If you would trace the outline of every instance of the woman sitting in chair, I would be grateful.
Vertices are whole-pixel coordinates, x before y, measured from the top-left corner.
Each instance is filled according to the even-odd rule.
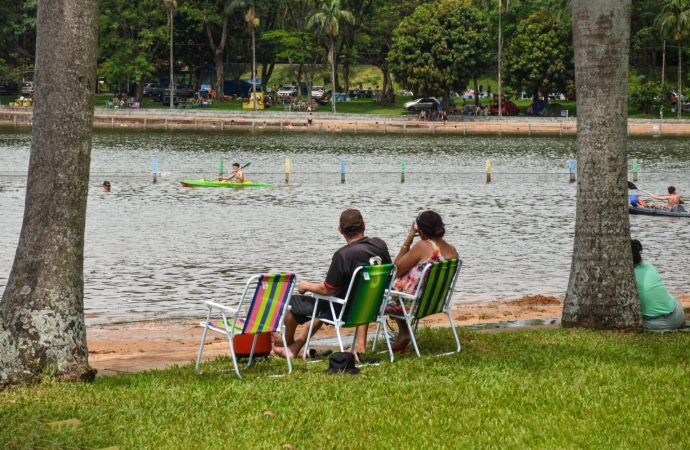
[[[459,257],[456,248],[444,240],[445,226],[440,215],[435,212],[429,210],[420,214],[413,223],[409,233],[402,246],[394,262],[397,267],[397,277],[394,286],[394,290],[411,294],[415,293],[420,282],[423,269],[429,263],[433,263]],[[404,320],[396,319],[399,332],[397,340],[392,345],[393,350],[397,352],[404,352],[411,339],[407,325]],[[396,297],[386,307],[386,313],[402,314],[401,307]],[[420,240],[413,245],[415,236],[419,236]]]

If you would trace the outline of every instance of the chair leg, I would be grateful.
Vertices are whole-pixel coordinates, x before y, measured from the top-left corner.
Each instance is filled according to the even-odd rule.
[[[388,350],[390,355],[391,360],[390,358],[391,364],[394,360],[394,355],[390,341],[391,340],[387,338],[388,333],[387,326],[385,321],[385,317],[382,316],[380,321],[377,327],[377,336],[378,334],[378,329],[382,324],[384,331],[384,335]]]
[[[461,350],[461,343],[458,337],[457,333],[452,317],[450,309],[450,306],[446,311],[448,315],[451,328],[452,331],[457,345],[457,349],[455,353],[459,353]]]
[[[285,355],[286,353],[286,358],[288,366],[288,373],[289,375],[292,371],[292,367],[289,353],[287,350],[287,343],[285,333],[285,326],[283,325],[280,332],[281,334],[284,347],[286,350]]]
[[[380,330],[381,328],[381,322],[378,322],[377,324],[377,328],[374,340],[372,346],[372,351],[374,351],[376,347]],[[384,326],[384,336],[386,336],[386,331]]]
[[[355,350],[356,348],[357,337],[358,333],[358,328],[360,327],[355,327],[352,344],[351,345],[351,353],[353,353],[357,362],[359,362],[358,352]]]
[[[252,347],[250,353],[248,364],[245,367],[245,369],[249,367],[251,364],[252,363],[255,349],[258,339],[259,334],[257,333],[256,332],[253,342]]]
[[[406,317],[406,323],[407,323],[413,345],[416,353],[418,357],[421,357],[416,340],[415,334],[417,329],[418,321],[415,323],[414,330],[408,315],[408,317]]]
[[[228,339],[231,356],[233,361],[233,365],[236,373],[239,378],[242,378],[238,366],[233,343],[233,337],[235,336],[228,335]]]
[[[337,325],[335,325],[335,329],[337,336],[341,352],[344,352],[344,348],[340,332],[340,327]]]
[[[303,359],[306,363],[309,347],[309,345],[312,333],[315,317],[316,316],[319,299],[317,297],[315,304],[310,323],[309,331],[305,345],[303,351]],[[286,351],[286,355],[288,352],[287,345],[285,346]]]
[[[206,324],[206,325],[203,332],[201,343],[195,368],[196,373],[200,373],[199,369],[206,338],[210,319],[211,314],[211,310],[210,307],[207,315]]]

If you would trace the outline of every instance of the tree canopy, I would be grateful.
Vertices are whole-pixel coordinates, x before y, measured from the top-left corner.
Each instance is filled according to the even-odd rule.
[[[451,91],[464,90],[472,78],[483,73],[491,65],[489,46],[491,42],[488,17],[475,7],[458,0],[447,0],[437,4],[425,4],[418,7],[411,16],[404,19],[394,33],[393,42],[388,59],[391,65],[391,71],[401,85],[419,95],[426,96],[443,94],[447,100]]]

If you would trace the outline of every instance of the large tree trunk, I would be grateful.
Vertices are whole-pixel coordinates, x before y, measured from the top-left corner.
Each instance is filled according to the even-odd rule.
[[[0,333],[0,377],[4,382],[17,380],[28,373],[39,374],[47,367],[54,367],[57,375],[67,379],[92,380],[96,372],[89,365],[83,309],[83,255],[85,222],[89,177],[96,68],[98,25],[98,0],[54,0],[38,2],[36,55],[34,123],[23,223],[13,266],[1,301]]]
[[[344,88],[344,92],[347,96],[349,89],[350,67],[351,65],[350,63],[349,58],[346,58],[343,64],[343,68]]]
[[[569,283],[564,304],[562,322],[565,327],[578,326],[603,329],[642,330],[641,309],[633,273],[628,212],[627,179],[627,95],[631,0],[572,0],[572,7],[576,76],[576,89],[578,93],[577,138],[577,171],[578,181],[574,248]],[[601,99],[607,99],[607,108],[601,108]]]

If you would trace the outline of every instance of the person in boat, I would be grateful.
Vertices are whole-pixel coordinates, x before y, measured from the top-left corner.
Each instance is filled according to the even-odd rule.
[[[229,182],[234,179],[236,183],[245,183],[244,173],[240,169],[240,163],[233,163],[232,167],[232,171],[230,175],[226,177],[221,177],[219,181],[225,181]]]
[[[111,184],[108,180],[104,181],[102,185],[101,192],[111,192]]]
[[[421,213],[413,222],[409,232],[394,262],[397,267],[397,278],[394,285],[394,290],[414,295],[419,284],[424,267],[428,264],[459,257],[455,247],[443,239],[445,234],[445,226],[440,215],[433,211],[429,210]],[[396,319],[399,332],[397,339],[392,345],[393,350],[397,352],[404,352],[411,339],[406,321]],[[398,298],[392,298],[390,303],[386,307],[386,312],[391,314],[402,315],[402,309]],[[416,236],[421,239],[413,245]],[[406,305],[408,309],[411,305],[411,301]]]
[[[635,276],[643,317],[643,328],[655,331],[665,331],[685,328],[685,315],[683,305],[668,292],[659,274],[651,263],[642,260],[641,254],[643,247],[639,240],[631,239],[631,245]]]
[[[659,196],[652,194],[650,194],[652,198],[662,201],[667,201],[667,206],[665,206],[654,203],[652,203],[650,207],[662,209],[672,210],[674,206],[684,204],[684,202],[680,196],[676,192],[675,187],[669,185],[668,190],[669,196]]]
[[[312,296],[304,295],[308,293],[345,298],[354,272],[358,267],[371,264],[373,259],[382,264],[391,264],[391,258],[386,243],[380,238],[372,238],[364,236],[366,225],[359,210],[353,209],[347,209],[341,213],[338,230],[348,243],[335,252],[324,281],[320,283],[314,283],[303,280],[298,283],[298,289],[299,295],[292,295],[290,302],[291,309],[285,315],[285,333],[287,345],[287,350],[278,340],[274,340],[273,350],[279,356],[284,357],[287,351],[292,358],[297,355],[305,344],[309,330],[309,322],[314,312],[315,300]],[[319,317],[333,319],[331,307],[327,302],[320,302],[313,328],[313,334],[323,325]],[[358,329],[357,338],[354,348],[354,352],[364,352],[366,347],[367,325],[363,325]],[[299,336],[294,338],[298,324],[303,326]],[[334,310],[336,315],[340,313],[341,305],[334,305]]]

